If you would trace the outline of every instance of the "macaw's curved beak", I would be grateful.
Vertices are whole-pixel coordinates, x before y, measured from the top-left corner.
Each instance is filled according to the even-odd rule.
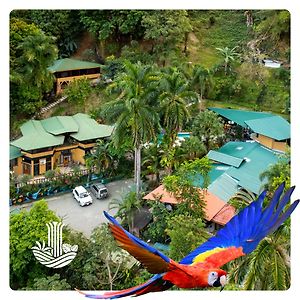
[[[220,283],[221,285],[220,292],[223,290],[227,282],[227,280],[226,275],[222,275],[220,278]]]

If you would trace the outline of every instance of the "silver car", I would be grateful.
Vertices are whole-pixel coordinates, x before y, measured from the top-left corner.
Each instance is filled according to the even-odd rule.
[[[105,185],[100,183],[95,183],[90,186],[90,190],[93,195],[98,199],[103,199],[108,197],[108,191]]]

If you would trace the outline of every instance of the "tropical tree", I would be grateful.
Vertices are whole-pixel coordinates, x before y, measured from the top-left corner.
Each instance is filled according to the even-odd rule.
[[[244,208],[257,199],[254,193],[249,190],[245,189],[240,189],[242,190],[237,191],[237,193],[230,199],[228,203],[233,206],[237,209],[240,210]]]
[[[109,143],[105,142],[102,140],[98,140],[96,145],[89,155],[88,153],[85,158],[87,166],[90,170],[93,167],[95,167],[98,173],[101,173],[105,175],[110,172],[112,171],[112,166],[114,161],[114,157],[112,155],[111,156]]]
[[[92,92],[92,88],[89,80],[85,78],[81,78],[73,81],[64,89],[64,94],[68,97],[67,99],[69,103],[73,104],[77,104],[81,106],[83,106],[86,100],[90,95]]]
[[[237,284],[247,290],[285,290],[289,288],[290,284],[290,221],[286,221],[276,232],[262,240],[256,249],[248,255],[230,263],[230,267],[231,273],[229,282]]]
[[[110,89],[116,88],[120,95],[116,99],[105,104],[102,111],[108,120],[115,122],[115,129],[112,138],[116,146],[120,145],[124,139],[126,135],[131,136],[133,145],[135,150],[135,180],[137,195],[138,196],[140,192],[141,162],[141,152],[142,144],[156,139],[157,131],[159,124],[158,115],[152,102],[156,90],[152,84],[156,81],[156,77],[153,74],[150,67],[141,65],[140,63],[134,64],[125,61],[125,72],[121,74],[111,86]]]
[[[125,287],[124,284],[129,276],[130,269],[132,268],[136,271],[136,268],[133,268],[136,263],[136,260],[125,251],[118,247],[109,230],[107,224],[102,224],[102,225],[94,229],[91,236],[90,243],[87,250],[88,252],[88,259],[85,260],[81,269],[82,279],[86,284],[86,289],[93,290],[91,289],[106,290],[127,288],[130,283],[129,281]]]
[[[289,154],[286,154],[285,156],[280,159],[277,163],[270,166],[265,171],[260,174],[260,180],[262,181],[266,179],[268,181],[263,185],[263,189],[266,189],[271,193],[276,190],[276,188],[283,182],[287,183],[286,184],[285,190],[286,189],[290,186],[290,168],[289,157],[288,159]]]
[[[109,210],[117,209],[117,214],[116,212],[115,216],[120,218],[123,226],[128,227],[129,231],[132,232],[134,227],[134,216],[137,210],[141,208],[141,199],[137,197],[136,192],[132,191],[130,191],[130,192],[126,194],[124,198],[118,198],[112,199],[112,200],[109,204]]]
[[[206,153],[206,148],[203,142],[196,136],[189,136],[191,137],[185,139],[181,144],[181,145],[175,148],[176,150],[175,156],[176,160],[180,163],[184,163],[182,162],[187,161],[193,160],[197,158],[202,158]]]
[[[42,106],[42,98],[44,94],[52,89],[53,85],[53,77],[47,68],[52,65],[57,56],[57,49],[54,43],[54,38],[47,36],[42,32],[39,32],[32,35],[26,36],[17,48],[19,50],[20,56],[15,59],[15,66],[11,71],[11,90],[12,104],[14,109],[24,113],[31,114],[35,112],[38,108]],[[14,107],[18,105],[18,109]]]
[[[30,248],[34,246],[37,241],[47,241],[47,232],[46,223],[54,221],[60,221],[53,211],[49,210],[46,202],[41,200],[34,204],[30,211],[24,210],[17,214],[10,215],[10,272],[11,288],[16,289],[24,287],[34,280],[34,278],[49,276],[49,271],[36,260]]]
[[[212,72],[211,70],[207,68],[203,68],[203,67],[199,65],[195,65],[193,69],[192,80],[191,84],[199,91],[200,101],[202,100],[205,94],[209,92],[213,85],[213,81]]]
[[[180,215],[175,215],[172,217],[167,219],[167,225],[166,232],[169,236],[171,240],[170,245],[170,249],[169,256],[174,260],[179,261],[189,253],[197,247],[204,242],[210,237],[207,231],[204,227],[204,223],[202,219],[193,217],[193,216],[182,214]]]
[[[171,214],[166,207],[164,203],[160,202],[158,198],[156,201],[149,201],[150,210],[152,215],[152,222],[148,225],[147,226],[145,231],[143,232],[143,236],[144,240],[149,240],[150,238],[151,243],[159,242],[162,243],[166,243],[169,239],[169,238],[166,232],[167,225],[167,221]]]
[[[225,75],[227,75],[228,71],[229,68],[230,70],[231,63],[234,62],[238,55],[239,54],[235,51],[237,48],[237,46],[236,46],[232,48],[231,49],[227,47],[223,48],[216,48],[216,50],[218,50],[223,57],[223,59]]]
[[[72,288],[71,287],[65,279],[60,278],[60,274],[56,273],[52,276],[49,276],[41,278],[36,278],[34,279],[34,283],[32,287],[27,287],[26,290],[55,290],[53,291],[62,290],[69,290]]]
[[[142,167],[145,168],[144,173],[147,174],[155,174],[155,183],[159,185],[160,179],[160,172],[162,168],[161,161],[164,152],[161,146],[161,144],[155,143],[153,144],[148,146],[143,149],[143,154]]]
[[[175,196],[179,203],[176,205],[178,214],[183,214],[192,216],[198,218],[205,219],[205,215],[204,210],[206,205],[204,199],[205,190],[209,183],[209,178],[208,174],[211,168],[211,163],[207,157],[203,157],[203,158],[188,162],[183,162],[177,170],[175,174],[164,177],[163,182],[166,189]],[[197,181],[200,175],[203,182],[201,190],[195,183],[196,179]]]
[[[187,54],[188,33],[192,31],[192,26],[186,10],[149,10],[144,12],[142,19],[141,24],[144,29],[144,39],[152,42],[152,51],[158,56],[158,60],[162,61],[162,65],[165,66],[166,62],[166,59],[170,56],[170,52],[174,51],[176,45],[183,42],[184,46],[183,52]]]
[[[220,138],[224,135],[224,131],[223,124],[221,119],[215,112],[207,110],[200,112],[195,118],[192,125],[192,131],[193,135],[198,137],[204,143],[207,152],[215,146]]]
[[[188,83],[180,72],[175,68],[171,68],[165,74],[164,72],[159,84],[160,94],[159,98],[160,102],[160,110],[162,115],[163,123],[167,135],[170,136],[170,142],[169,146],[173,145],[174,142],[177,136],[178,131],[180,131],[185,122],[189,119],[190,115],[188,108],[188,104],[192,103],[194,101],[198,100],[198,96],[195,92],[190,90]]]

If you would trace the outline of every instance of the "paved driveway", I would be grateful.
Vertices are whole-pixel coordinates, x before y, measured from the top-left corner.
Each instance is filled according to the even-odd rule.
[[[107,184],[108,191],[110,195],[108,198],[101,200],[96,199],[92,194],[93,200],[92,205],[81,207],[73,197],[71,192],[57,196],[52,197],[46,199],[48,204],[49,209],[53,210],[57,215],[63,219],[63,223],[69,225],[71,228],[84,233],[88,237],[89,237],[93,229],[102,223],[107,221],[103,214],[103,210],[108,211],[108,206],[110,201],[115,198],[120,198],[123,194],[123,196],[130,190],[133,185],[133,180],[123,180],[112,182]],[[116,210],[110,210],[109,213],[113,215],[116,213]]]

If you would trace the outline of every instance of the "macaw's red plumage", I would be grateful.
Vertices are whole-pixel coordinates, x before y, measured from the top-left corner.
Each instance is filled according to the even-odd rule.
[[[264,209],[263,204],[266,192],[264,192],[253,202],[234,217],[213,237],[209,239],[185,257],[178,263],[125,230],[121,226],[115,219],[105,212],[104,213],[107,218],[112,224],[109,224],[111,231],[119,246],[126,250],[138,260],[139,260],[146,269],[155,275],[148,281],[143,284],[125,290],[108,292],[98,295],[83,293],[86,297],[100,299],[113,299],[133,295],[138,296],[146,293],[166,290],[175,285],[181,288],[212,287],[219,287],[223,288],[226,283],[226,272],[219,268],[223,265],[237,258],[248,254],[254,250],[262,239],[276,230],[290,215],[299,203],[298,199],[288,206],[294,187],[290,188],[281,198],[284,188],[283,183],[275,192],[271,201]]]

